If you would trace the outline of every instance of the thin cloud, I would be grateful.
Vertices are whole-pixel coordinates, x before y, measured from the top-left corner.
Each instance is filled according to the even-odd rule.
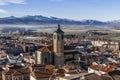
[[[9,3],[20,4],[24,4],[26,0],[8,0]]]
[[[25,4],[25,1],[27,0],[0,0],[0,6],[2,6],[10,4]],[[8,12],[7,11],[3,9],[0,9],[0,14],[4,14]]]
[[[1,5],[13,4],[24,4],[26,0],[0,0],[0,5],[3,6]]]
[[[2,9],[0,9],[0,14],[4,14],[8,12],[7,11]]]

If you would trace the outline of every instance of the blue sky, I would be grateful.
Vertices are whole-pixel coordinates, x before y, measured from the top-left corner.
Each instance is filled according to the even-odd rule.
[[[116,20],[120,20],[120,0],[0,0],[0,17],[13,16],[18,16],[32,15],[36,15],[51,16],[62,18],[65,18],[77,20],[91,19],[105,21]]]

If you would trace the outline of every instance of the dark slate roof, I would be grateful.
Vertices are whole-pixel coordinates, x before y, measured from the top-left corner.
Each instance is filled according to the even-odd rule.
[[[74,46],[70,46],[64,45],[64,50],[74,50],[76,48]]]
[[[64,55],[73,54],[80,54],[78,51],[74,50],[73,51],[69,50],[65,52],[64,51]]]
[[[61,24],[58,24],[58,29],[54,32],[59,33],[65,33],[61,30],[60,25]]]

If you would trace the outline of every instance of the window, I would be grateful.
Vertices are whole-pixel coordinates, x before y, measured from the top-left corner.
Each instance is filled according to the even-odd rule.
[[[47,64],[47,58],[45,58],[45,64]]]
[[[57,37],[58,41],[59,39],[59,34]]]
[[[30,80],[28,75],[27,77],[26,75],[26,80]]]
[[[61,37],[63,41],[64,36],[62,34]]]
[[[56,39],[56,35],[52,36],[55,38],[53,39]]]
[[[29,79],[29,76],[25,77],[28,79]]]

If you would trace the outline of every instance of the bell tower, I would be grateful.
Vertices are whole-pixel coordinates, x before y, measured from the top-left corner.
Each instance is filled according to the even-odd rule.
[[[64,64],[64,32],[61,30],[60,25],[61,24],[58,24],[58,28],[57,29],[53,34],[53,48],[55,55],[55,61],[54,61],[56,66],[63,66]]]

